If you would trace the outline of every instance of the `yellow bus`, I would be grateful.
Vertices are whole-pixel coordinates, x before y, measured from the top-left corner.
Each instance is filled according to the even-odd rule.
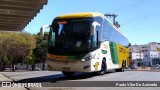
[[[62,71],[63,74],[67,76],[71,76],[72,75],[76,72],[97,72],[101,75],[105,74],[106,71],[111,69],[115,69],[117,71],[121,71],[123,72],[125,67],[127,67],[129,63],[129,52],[128,48],[129,44],[128,40],[111,22],[102,14],[94,12],[88,12],[84,13],[78,13],[68,14],[60,16],[58,16],[55,18],[50,26],[49,36],[48,43],[48,51],[47,60],[48,70],[55,71]],[[44,27],[43,29],[42,27],[41,32],[42,34]]]

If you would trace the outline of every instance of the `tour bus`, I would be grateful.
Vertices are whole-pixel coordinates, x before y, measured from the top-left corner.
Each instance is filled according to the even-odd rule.
[[[45,24],[41,29],[41,33],[43,37],[43,31],[46,27],[50,27],[48,42],[48,51],[47,60],[48,70],[55,71],[62,71],[63,74],[67,76],[71,76],[76,72],[97,72],[101,75],[106,74],[104,73],[108,70],[114,69],[117,71],[121,71],[123,72],[125,67],[127,67],[129,63],[129,52],[128,48],[129,44],[128,39],[123,35],[121,31],[116,28],[103,14],[91,12],[86,12],[88,13],[78,13],[68,14],[60,16],[58,16],[53,20],[52,24],[47,26]]]

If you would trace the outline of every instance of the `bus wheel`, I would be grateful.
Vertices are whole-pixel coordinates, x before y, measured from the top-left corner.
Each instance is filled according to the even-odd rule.
[[[125,66],[124,60],[122,63],[122,67],[119,69],[114,70],[117,72],[124,72]]]
[[[106,62],[104,59],[102,62],[101,70],[97,73],[100,75],[104,75],[106,72],[107,67]]]
[[[73,76],[75,72],[66,72],[62,71],[63,75],[68,76]]]

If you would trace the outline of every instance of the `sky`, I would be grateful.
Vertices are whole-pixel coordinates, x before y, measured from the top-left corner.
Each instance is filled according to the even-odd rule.
[[[136,44],[140,45],[141,44],[147,44],[150,42],[156,42],[160,43],[160,0],[48,0],[48,4],[44,6],[42,10],[37,15],[24,29],[24,31],[26,31],[32,34],[35,34],[39,32],[41,26],[45,25],[46,24],[51,24],[53,20],[56,16],[66,14],[80,12],[98,12],[103,14],[107,13],[119,15],[118,16],[116,19],[116,21],[118,21],[121,26],[120,28],[119,28],[122,33],[127,37],[129,41],[132,45]]]

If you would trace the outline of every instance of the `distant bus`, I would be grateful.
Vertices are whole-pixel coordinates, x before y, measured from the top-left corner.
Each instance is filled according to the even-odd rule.
[[[128,66],[129,62],[129,52],[128,48],[129,44],[128,39],[110,22],[103,14],[97,13],[93,13],[87,12],[89,13],[78,13],[62,15],[55,18],[50,26],[50,29],[48,43],[48,56],[47,54],[48,59],[47,61],[48,69],[52,71],[62,71],[63,74],[67,76],[71,76],[72,75],[76,72],[97,72],[102,75],[108,70],[113,69],[117,71],[124,71],[124,68]],[[43,32],[44,27],[40,30]]]

